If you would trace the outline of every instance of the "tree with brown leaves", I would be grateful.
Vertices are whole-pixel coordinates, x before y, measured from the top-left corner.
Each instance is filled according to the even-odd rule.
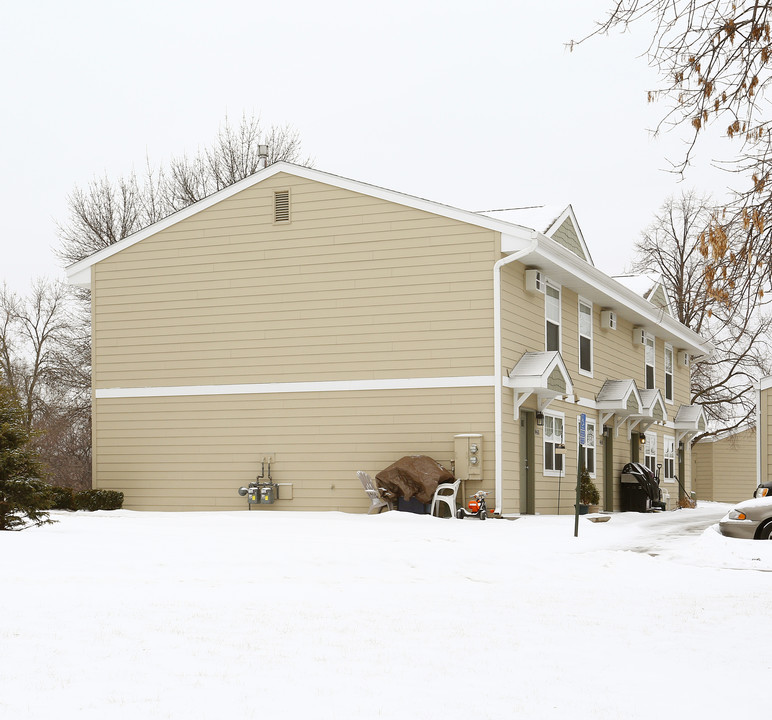
[[[692,364],[691,383],[692,402],[702,404],[713,432],[738,426],[753,418],[755,407],[755,381],[772,371],[772,358],[770,354],[770,333],[772,318],[764,312],[767,299],[758,298],[765,275],[757,267],[732,259],[735,245],[742,247],[745,231],[726,224],[721,242],[727,244],[722,260],[709,268],[715,274],[709,278],[705,265],[705,230],[711,223],[716,211],[708,197],[701,197],[692,192],[684,192],[680,197],[667,200],[651,224],[642,234],[636,246],[636,258],[632,269],[637,272],[653,272],[660,275],[671,299],[672,309],[678,320],[710,341],[715,349],[711,356],[694,359]],[[710,284],[722,294],[722,302],[716,302],[709,290]]]
[[[772,279],[772,142],[766,93],[772,80],[772,3],[734,0],[613,0],[608,15],[584,41],[593,36],[648,23],[651,30],[648,58],[650,65],[658,71],[660,83],[648,93],[649,101],[663,101],[666,106],[656,132],[681,127],[687,132],[688,140],[685,152],[673,161],[674,170],[682,174],[686,171],[695,148],[708,127],[716,126],[725,136],[729,158],[718,158],[727,170],[740,175],[740,189],[728,205],[717,210],[711,217],[699,246],[705,269],[705,288],[708,296],[726,307],[735,293],[726,293],[720,282],[728,262],[761,275],[764,281],[757,291],[762,294]],[[732,243],[726,242],[730,225],[734,234]]]

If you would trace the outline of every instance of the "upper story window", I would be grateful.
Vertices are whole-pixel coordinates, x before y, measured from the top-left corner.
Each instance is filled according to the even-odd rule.
[[[644,335],[645,357],[645,389],[655,389],[655,337],[647,333]]]
[[[652,473],[656,474],[657,454],[657,435],[654,433],[645,433],[644,456],[644,464],[650,469]]]
[[[560,351],[561,323],[561,301],[560,288],[547,282],[545,289],[545,333],[546,341],[545,343],[547,351]]]
[[[671,345],[666,344],[664,350],[665,380],[665,400],[668,402],[673,402],[674,397],[673,392],[673,368],[674,360],[673,349]]]
[[[592,304],[580,299],[579,304],[579,369],[581,373],[591,375],[593,370],[593,325]]]
[[[556,447],[563,444],[564,424],[564,416],[545,413],[544,434],[544,471],[546,475],[557,475],[563,471],[563,462],[564,456],[560,453],[556,452]]]
[[[663,469],[664,479],[667,481],[674,481],[675,475],[675,443],[674,438],[665,436],[663,446]]]
[[[596,421],[587,417],[586,421],[585,444],[580,448],[581,456],[583,461],[583,467],[589,472],[591,476],[595,477],[596,471]],[[579,422],[579,418],[577,418],[577,426]]]

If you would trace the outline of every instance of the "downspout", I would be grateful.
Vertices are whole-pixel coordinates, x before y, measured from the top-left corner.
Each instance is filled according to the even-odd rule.
[[[494,264],[493,273],[494,305],[494,389],[495,455],[495,514],[500,515],[502,511],[503,477],[503,453],[502,449],[503,435],[503,399],[502,352],[501,283],[501,268],[505,265],[517,261],[536,250],[538,243],[538,235],[534,233],[530,242],[526,247],[499,260]]]
[[[756,385],[755,389],[756,411],[756,474],[757,476],[756,481],[757,487],[762,484],[762,476],[761,465],[762,461],[761,442],[761,416],[760,405],[762,396],[761,389],[761,380],[759,380]]]

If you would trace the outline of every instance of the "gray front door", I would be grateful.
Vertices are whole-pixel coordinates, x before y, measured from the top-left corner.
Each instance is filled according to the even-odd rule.
[[[535,423],[535,415],[534,411],[520,410],[520,440],[519,444],[520,454],[520,514],[535,514],[535,443],[534,439]]]
[[[609,511],[613,511],[614,495],[614,462],[613,431],[609,428],[608,434],[604,436],[603,440],[604,444],[604,510]]]

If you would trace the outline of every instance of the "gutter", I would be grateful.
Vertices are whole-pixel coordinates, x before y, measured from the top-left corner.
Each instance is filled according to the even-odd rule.
[[[503,402],[502,351],[501,284],[501,268],[506,265],[519,260],[537,249],[538,245],[538,233],[533,233],[530,242],[526,247],[498,260],[493,268],[494,308],[494,385],[495,459],[495,505],[494,514],[500,515],[502,511],[503,477],[503,451],[502,447],[503,437]]]

